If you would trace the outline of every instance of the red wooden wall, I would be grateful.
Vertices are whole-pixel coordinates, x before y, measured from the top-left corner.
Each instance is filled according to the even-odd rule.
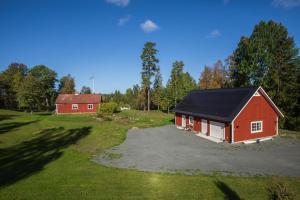
[[[88,109],[88,104],[76,104],[78,105],[78,109],[74,110],[72,108],[72,104],[56,104],[57,108],[55,109],[57,109],[57,113],[93,113],[97,111],[97,108],[99,104],[93,104],[93,109]]]
[[[197,134],[198,133],[202,131],[202,126],[201,128],[202,122],[201,124],[202,120],[200,117],[194,117],[194,130]],[[231,142],[230,125],[229,123],[225,123],[225,140],[229,142]],[[176,121],[176,125],[178,126],[182,126],[182,114],[178,113],[175,114]],[[206,119],[207,120],[208,128],[208,136],[210,133],[210,121],[212,120]],[[189,115],[185,115],[186,117],[186,124],[190,123],[189,122]],[[217,121],[223,123],[225,122]],[[214,119],[213,121],[215,121]]]
[[[234,142],[237,142],[252,139],[265,137],[272,136],[276,135],[277,131],[277,123],[276,125],[277,119],[277,114],[273,109],[267,100],[262,96],[253,96],[253,97],[248,104],[242,111],[235,120],[234,123]],[[263,121],[263,131],[261,132],[255,133],[251,133],[251,121]]]

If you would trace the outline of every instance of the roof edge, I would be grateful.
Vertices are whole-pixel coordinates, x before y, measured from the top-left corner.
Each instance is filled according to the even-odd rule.
[[[176,113],[191,115],[198,117],[200,117],[208,119],[215,120],[219,121],[226,122],[230,123],[231,121],[232,120],[222,117],[215,116],[211,115],[201,114],[191,112],[183,111],[175,109],[171,110]]]

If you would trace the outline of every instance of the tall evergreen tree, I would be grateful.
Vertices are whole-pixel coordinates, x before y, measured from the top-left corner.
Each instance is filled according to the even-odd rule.
[[[266,22],[262,21],[256,25],[250,37],[242,37],[237,48],[231,57],[230,73],[233,85],[237,87],[244,86],[257,86],[261,85],[275,102],[282,110],[286,116],[284,122],[284,128],[295,129],[300,129],[299,114],[299,93],[300,89],[299,76],[300,70],[298,50],[292,37],[289,36],[287,29],[282,24],[272,21]]]
[[[68,75],[61,78],[60,80],[59,89],[59,93],[64,94],[74,94],[75,92],[75,80],[69,73]]]
[[[195,80],[192,78],[188,72],[184,72],[186,73],[183,73],[182,80],[182,98],[186,96],[191,90],[195,90],[197,88],[197,84]]]
[[[136,83],[133,87],[133,95],[134,99],[133,106],[134,104],[133,108],[138,109],[140,109],[139,97],[140,91],[140,86],[137,84]]]
[[[153,86],[153,102],[155,106],[157,106],[158,111],[160,109],[160,105],[162,100],[163,85],[162,84],[162,77],[160,72],[160,68],[158,66],[155,76],[155,78]]]
[[[172,108],[173,102],[172,95],[172,91],[169,84],[167,84],[165,88],[163,88],[162,98],[161,103],[161,108],[169,113],[170,111],[171,106]]]
[[[174,105],[175,107],[177,103],[183,96],[183,73],[184,75],[183,71],[184,63],[181,61],[175,61],[172,66],[172,68],[170,78],[168,82],[168,87],[170,92],[172,96],[172,99],[174,103]]]
[[[150,93],[152,81],[151,80],[154,75],[155,75],[155,71],[157,70],[157,65],[159,62],[159,61],[156,57],[157,52],[158,52],[155,48],[156,44],[152,42],[146,42],[144,46],[143,51],[140,57],[141,57],[142,63],[142,70],[141,74],[142,78],[142,92],[144,93],[143,96],[147,96],[147,110],[150,111]],[[144,102],[144,106],[146,105]]]

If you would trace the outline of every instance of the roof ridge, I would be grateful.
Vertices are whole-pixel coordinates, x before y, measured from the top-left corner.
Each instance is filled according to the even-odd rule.
[[[216,88],[200,89],[196,89],[189,91],[192,92],[199,92],[210,91],[223,90],[221,91],[231,90],[246,89],[257,89],[261,86],[254,86],[250,87],[242,87],[226,88]]]

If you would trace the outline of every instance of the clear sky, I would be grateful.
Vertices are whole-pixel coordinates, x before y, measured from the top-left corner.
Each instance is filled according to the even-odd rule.
[[[298,48],[300,44],[300,0],[217,0],[213,1],[183,0],[81,0],[18,0],[0,0],[0,71],[4,70],[10,62],[20,62],[25,64],[29,67],[39,64],[43,64],[55,70],[60,77],[69,74],[75,77],[77,91],[84,85],[92,86],[91,76],[95,77],[95,92],[109,93],[117,89],[123,92],[134,84],[140,83],[141,62],[140,55],[145,41],[152,41],[157,42],[158,56],[163,77],[165,84],[169,76],[172,63],[176,60],[182,60],[185,64],[185,69],[198,81],[199,76],[205,64],[211,65],[219,59],[224,61],[234,50],[241,36],[249,36],[255,24],[262,20],[273,20],[283,23],[294,38]]]

